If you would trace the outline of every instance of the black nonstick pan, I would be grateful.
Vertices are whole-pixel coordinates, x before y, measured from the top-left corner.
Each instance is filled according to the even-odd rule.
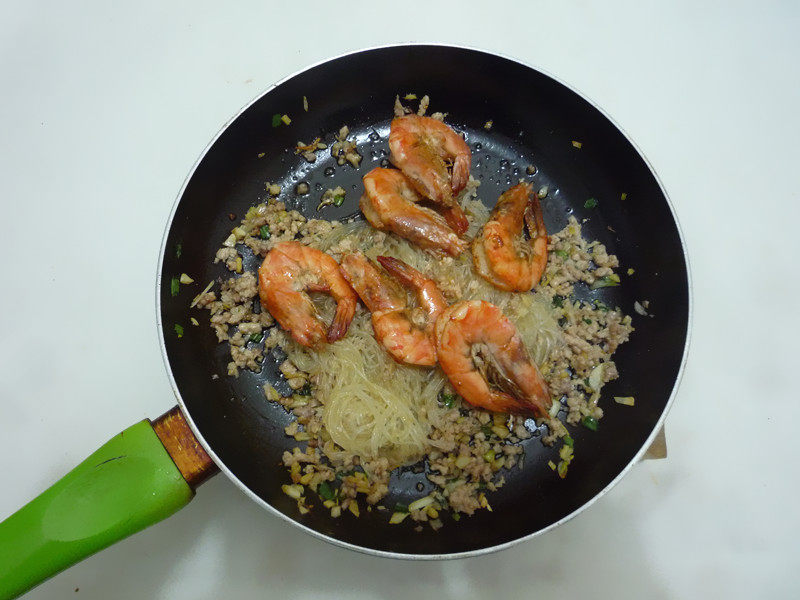
[[[663,422],[685,359],[690,311],[689,279],[684,245],[669,202],[652,168],[625,134],[595,105],[556,79],[514,60],[471,49],[431,45],[384,47],[353,53],[318,64],[279,83],[239,113],[204,151],[177,200],[163,243],[157,288],[160,331],[167,368],[183,415],[200,446],[184,434],[180,448],[192,447],[202,463],[206,453],[231,480],[265,509],[328,541],[357,550],[392,557],[430,559],[472,555],[505,547],[553,528],[602,496],[639,459]],[[207,314],[188,309],[196,288],[172,296],[171,279],[184,272],[203,283],[231,276],[222,264],[214,265],[214,254],[233,226],[252,205],[266,199],[265,181],[281,185],[279,200],[313,218],[322,190],[339,184],[348,191],[342,206],[325,208],[324,219],[342,219],[357,214],[362,175],[388,158],[388,132],[396,94],[430,95],[430,111],[447,112],[446,122],[465,135],[473,154],[472,175],[481,180],[479,196],[489,204],[521,177],[549,190],[542,207],[548,231],[560,230],[572,214],[583,222],[585,238],[600,240],[635,275],[623,277],[622,286],[578,292],[632,314],[635,333],[614,355],[621,377],[603,388],[604,417],[597,432],[581,427],[571,429],[577,456],[563,481],[546,464],[558,454],[539,442],[540,429],[526,442],[524,468],[505,473],[507,484],[489,498],[493,509],[454,521],[445,517],[443,529],[415,531],[412,524],[389,525],[387,512],[375,511],[333,519],[323,509],[300,515],[296,502],[281,492],[281,484],[289,483],[280,455],[298,444],[282,433],[291,418],[282,407],[266,400],[261,386],[267,381],[283,392],[288,389],[277,370],[278,358],[269,355],[260,374],[246,371],[236,378],[226,376],[227,350],[202,322]],[[293,152],[297,140],[309,141],[318,136],[330,144],[341,126],[348,125],[364,158],[360,168],[337,165],[328,152],[320,152],[312,165]],[[416,484],[429,485],[424,474],[405,468],[393,473],[386,507],[421,497]],[[636,407],[617,405],[611,396],[635,396]],[[636,315],[633,303],[647,300],[651,316]],[[310,194],[298,195],[294,188],[301,180],[310,183]],[[260,258],[245,255],[244,268],[256,269]],[[289,116],[292,123],[273,126],[275,114]],[[213,467],[208,462],[203,473],[190,482],[193,488]],[[7,524],[0,525],[0,558]],[[201,320],[201,327],[189,326],[191,315]],[[174,461],[179,462],[169,443],[163,442]]]

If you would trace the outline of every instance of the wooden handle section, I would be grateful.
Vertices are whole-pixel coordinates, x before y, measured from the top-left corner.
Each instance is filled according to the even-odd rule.
[[[179,407],[176,406],[152,422],[153,429],[162,443],[188,485],[194,490],[211,476],[218,472],[218,468],[198,441],[188,425]]]

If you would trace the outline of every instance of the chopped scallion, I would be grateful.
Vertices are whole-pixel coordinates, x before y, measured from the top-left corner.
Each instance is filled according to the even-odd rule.
[[[615,274],[611,274],[597,279],[591,284],[590,289],[594,290],[602,288],[609,287],[619,286],[620,284],[619,276]]]
[[[260,343],[264,336],[263,333],[254,333],[249,336],[249,341],[255,343]]]
[[[592,324],[592,320],[587,318],[583,318],[582,321],[587,324],[590,325]]]
[[[394,510],[395,512],[408,513],[409,509],[408,505],[399,502],[395,504]]]
[[[452,408],[455,402],[456,398],[456,394],[451,394],[440,392],[439,399],[444,406],[448,408]]]
[[[265,224],[260,228],[259,233],[260,238],[264,240],[271,238],[271,234],[269,226]]]
[[[581,420],[581,424],[588,429],[594,431],[598,431],[598,420],[593,417],[587,415]]]
[[[574,447],[574,441],[572,437],[568,435],[565,435],[563,439],[564,444],[570,447]]]
[[[554,251],[555,254],[565,260],[569,258],[569,254],[564,250],[559,249]]]
[[[398,524],[402,522],[408,515],[408,513],[396,512],[392,514],[389,520],[389,524]]]
[[[323,481],[318,484],[317,488],[317,492],[320,497],[324,500],[332,500],[334,497],[334,492],[330,486],[327,481]]]
[[[282,115],[277,113],[272,116],[272,126],[273,128],[278,127],[281,123]]]
[[[173,297],[178,295],[179,293],[180,286],[180,282],[178,278],[174,276],[171,280],[171,287],[170,285],[171,294]]]
[[[564,303],[564,298],[565,297],[557,295],[553,297],[552,301],[552,305],[557,308],[559,308],[563,307]]]
[[[483,454],[483,459],[487,462],[491,463],[495,458],[495,454],[494,450],[490,450]]]
[[[177,243],[175,247],[175,252],[176,258],[180,258],[182,253],[182,245],[181,243]]]
[[[418,499],[409,504],[408,508],[408,512],[420,510],[429,506],[434,503],[435,499],[430,495]]]
[[[584,203],[584,207],[588,209],[591,209],[596,207],[598,203],[596,199],[594,198],[590,198]]]
[[[177,335],[178,338],[181,338],[183,336],[184,330],[182,326],[178,324],[174,324],[174,330]]]
[[[334,200],[333,204],[336,206],[341,206],[345,199],[344,195],[336,195],[333,200]]]

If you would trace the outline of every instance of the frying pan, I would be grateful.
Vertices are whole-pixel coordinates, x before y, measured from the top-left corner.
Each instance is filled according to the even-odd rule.
[[[427,559],[462,557],[500,549],[556,527],[609,490],[642,454],[662,424],[685,359],[690,311],[689,278],[683,243],[670,203],[651,167],[626,135],[596,106],[556,79],[511,59],[471,49],[432,45],[403,45],[354,52],[313,66],[275,85],[234,117],[203,152],[178,197],[164,235],[156,289],[162,352],[179,405],[152,423],[146,420],[119,434],[45,493],[0,524],[0,597],[13,597],[78,560],[174,512],[190,500],[197,485],[219,469],[257,503],[306,532],[347,548],[389,557]],[[267,381],[286,393],[289,389],[276,368],[283,358],[278,351],[267,355],[261,372],[244,371],[238,378],[226,377],[227,349],[207,326],[191,327],[189,318],[206,314],[188,309],[191,300],[207,282],[231,276],[224,266],[214,264],[215,251],[250,206],[266,199],[265,181],[281,185],[280,200],[309,217],[342,219],[357,215],[362,175],[388,158],[388,130],[396,94],[430,94],[432,111],[447,112],[446,121],[464,135],[473,152],[472,174],[482,182],[478,194],[488,205],[521,177],[549,190],[542,207],[548,232],[560,230],[572,214],[583,224],[585,238],[599,240],[621,260],[622,286],[591,291],[579,285],[577,297],[619,307],[634,318],[635,333],[614,355],[621,377],[604,388],[604,417],[598,431],[572,427],[576,457],[563,481],[547,467],[558,452],[539,443],[543,428],[528,420],[533,437],[525,441],[525,466],[504,473],[507,484],[489,498],[494,511],[482,511],[456,522],[445,516],[444,529],[415,531],[412,524],[389,525],[387,511],[363,511],[358,519],[346,515],[333,520],[324,509],[299,514],[296,503],[280,491],[288,480],[280,455],[298,443],[282,433],[291,417],[282,407],[265,399],[261,386]],[[329,144],[342,125],[348,126],[364,158],[360,168],[338,165],[326,151],[312,165],[292,152],[297,140],[309,141],[319,136]],[[423,496],[432,488],[421,468],[401,468],[393,472],[386,507]],[[339,185],[347,190],[345,203],[316,212],[321,190]],[[197,283],[172,294],[171,279],[188,273]],[[635,314],[634,303],[648,300],[652,317]],[[608,401],[613,396],[635,396],[634,408]],[[244,255],[244,268],[256,270],[260,257]],[[298,196],[295,185],[307,181],[312,192]],[[290,115],[291,124],[275,123],[274,115]]]

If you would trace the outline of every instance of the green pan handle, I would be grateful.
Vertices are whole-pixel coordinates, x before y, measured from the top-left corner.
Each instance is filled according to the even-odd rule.
[[[150,422],[145,419],[115,436],[50,488],[0,524],[0,600],[14,598],[64,569],[113,543],[169,516],[187,504],[194,495],[193,487],[189,485]]]

